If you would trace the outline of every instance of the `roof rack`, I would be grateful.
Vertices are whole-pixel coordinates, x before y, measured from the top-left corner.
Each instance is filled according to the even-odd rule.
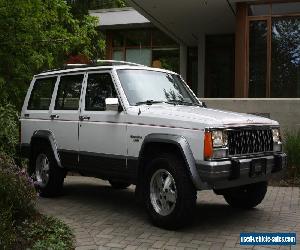
[[[137,66],[141,66],[145,67],[145,65],[135,63],[131,62],[124,61],[112,60],[98,60],[94,63],[98,66],[106,66],[123,65],[128,65]]]
[[[92,67],[99,66],[112,66],[123,65],[138,66],[147,67],[144,65],[131,62],[122,61],[112,60],[96,60],[89,64],[64,64],[62,68],[58,69],[53,69],[44,71],[41,73],[44,73],[61,70],[67,69],[78,68]]]

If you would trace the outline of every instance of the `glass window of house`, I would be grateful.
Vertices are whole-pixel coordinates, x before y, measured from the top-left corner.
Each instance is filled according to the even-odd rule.
[[[51,102],[51,99],[53,91],[57,78],[58,77],[50,77],[52,78],[47,78],[37,79],[34,84],[33,90],[32,90],[27,109],[30,110],[48,110]]]
[[[273,3],[272,6],[272,14],[275,15],[279,15],[295,13],[299,13],[300,11],[300,2],[292,2],[288,3]]]
[[[269,4],[252,4],[254,5],[249,5],[248,11],[248,15],[251,16],[259,16],[270,15],[271,7],[271,5]]]
[[[111,75],[108,73],[92,73],[94,74],[89,74],[87,83],[87,87],[85,99],[85,110],[90,111],[104,111],[106,107],[105,100],[107,98],[116,98],[117,96],[114,85],[112,81]]]
[[[124,46],[124,32],[122,31],[114,31],[112,37],[112,43],[113,47],[120,47]]]
[[[293,16],[287,17],[276,17],[272,18],[272,46],[271,53],[272,57],[271,62],[271,97],[300,97],[300,17]]]
[[[126,47],[141,46],[150,46],[151,44],[151,32],[150,32],[146,30],[128,30],[126,33]]]
[[[153,48],[152,53],[152,66],[155,67],[166,69],[179,73],[179,48]]]
[[[126,49],[126,61],[131,62],[132,62],[148,66],[151,66],[151,49],[143,48],[141,49]]]
[[[263,20],[258,21],[251,21],[249,29],[249,97],[266,97],[267,71],[267,21]]]
[[[70,75],[62,76],[60,79],[55,105],[55,110],[78,110],[82,83],[84,77],[83,73],[79,75]]]
[[[114,50],[112,54],[112,59],[115,60],[124,61],[124,54],[123,50]]]

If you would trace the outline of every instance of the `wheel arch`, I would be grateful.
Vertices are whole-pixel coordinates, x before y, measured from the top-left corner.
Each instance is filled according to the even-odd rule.
[[[32,158],[32,150],[34,146],[34,144],[39,143],[42,141],[47,141],[47,142],[51,148],[54,155],[54,157],[58,166],[62,168],[62,166],[59,153],[58,150],[57,144],[54,136],[52,132],[48,130],[38,130],[34,132],[31,138],[30,145],[31,150],[31,154],[30,158]]]
[[[138,175],[138,182],[139,187],[142,183],[140,183],[143,177],[145,170],[145,164],[147,161],[147,155],[155,145],[155,150],[160,152],[161,147],[163,147],[163,150],[169,149],[171,148],[176,150],[182,157],[192,182],[197,190],[205,189],[206,185],[202,182],[197,171],[194,157],[192,151],[186,138],[180,135],[164,134],[150,134],[145,137],[139,154]]]

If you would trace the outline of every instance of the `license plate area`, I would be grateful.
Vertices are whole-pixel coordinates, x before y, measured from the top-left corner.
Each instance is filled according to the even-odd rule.
[[[260,176],[266,174],[266,160],[265,158],[261,158],[259,159],[253,159],[251,162],[250,167],[249,176],[253,178],[254,177]]]

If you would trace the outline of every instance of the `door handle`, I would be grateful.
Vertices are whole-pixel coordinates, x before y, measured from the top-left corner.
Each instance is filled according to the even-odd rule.
[[[24,116],[25,118],[29,118],[30,115],[27,113],[25,113]]]
[[[54,119],[58,119],[59,117],[60,116],[56,114],[52,114],[51,116],[50,114],[50,118],[53,120]]]
[[[79,116],[79,120],[82,121],[86,120],[90,120],[90,117],[88,116]]]

